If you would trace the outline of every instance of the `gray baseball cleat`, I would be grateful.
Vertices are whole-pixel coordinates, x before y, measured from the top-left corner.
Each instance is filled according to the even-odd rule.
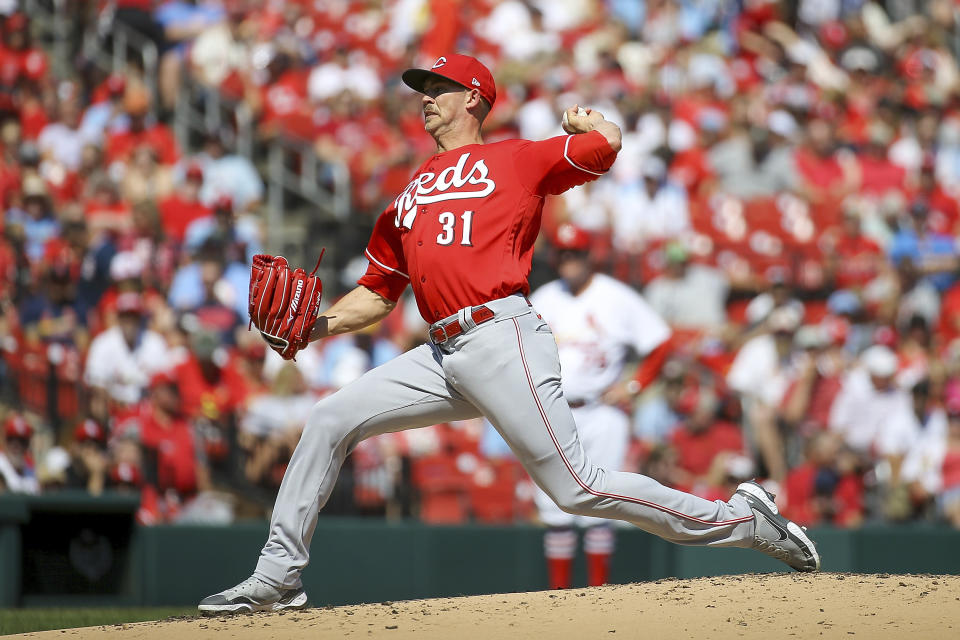
[[[735,493],[745,499],[753,510],[755,518],[755,530],[753,548],[782,561],[799,572],[811,572],[820,570],[820,557],[814,544],[805,533],[803,528],[779,514],[775,501],[775,497],[754,481],[740,483]]]
[[[284,589],[275,588],[255,576],[251,576],[236,586],[205,598],[199,603],[198,610],[205,615],[226,615],[262,611],[275,611],[306,608],[307,596],[302,588]]]

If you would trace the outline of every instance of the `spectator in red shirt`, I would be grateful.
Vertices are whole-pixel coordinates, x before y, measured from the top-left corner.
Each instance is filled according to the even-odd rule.
[[[918,189],[913,200],[921,200],[927,203],[929,210],[929,216],[928,223],[933,231],[948,235],[957,235],[960,231],[960,206],[955,198],[945,192],[935,174],[935,164],[932,158],[926,158],[922,166],[919,175]]]
[[[0,45],[0,111],[15,110],[21,103],[17,92],[26,84],[35,85],[46,77],[49,67],[46,56],[39,48],[33,47],[30,41],[31,30],[28,18],[24,13],[14,13],[3,20],[2,29],[3,41]]]
[[[200,201],[200,194],[203,184],[203,170],[196,164],[187,169],[184,182],[172,195],[160,201],[158,206],[160,215],[161,224],[168,238],[180,244],[184,241],[186,230],[192,221],[210,216],[213,212]]]
[[[230,355],[222,345],[217,332],[204,328],[192,332],[189,340],[190,352],[186,360],[175,368],[184,414],[192,418],[203,418],[216,422],[223,422],[243,405],[245,384],[243,380],[235,369],[226,367]]]
[[[230,354],[222,345],[216,332],[201,328],[190,335],[190,352],[186,360],[175,368],[184,414],[192,420],[197,430],[197,443],[211,463],[218,463],[227,461],[229,436],[236,427],[237,413],[243,409],[247,385],[236,369],[228,366]]]
[[[807,193],[813,202],[820,202],[841,197],[853,191],[858,183],[857,168],[854,158],[847,154],[836,151],[836,137],[833,125],[825,119],[815,118],[808,122],[806,130],[806,140],[796,151],[795,162],[803,182],[805,183],[803,191]]]
[[[877,276],[884,263],[884,255],[880,246],[873,240],[862,233],[860,214],[860,210],[848,205],[844,208],[842,228],[824,238],[826,244],[825,251],[825,277],[836,289],[861,289]]]
[[[819,432],[808,443],[807,461],[789,471],[785,484],[785,506],[783,510],[785,516],[803,525],[832,524],[836,526],[849,527],[857,526],[863,520],[863,481],[856,468],[856,456],[844,449],[840,436],[830,432]]]
[[[906,172],[904,168],[891,162],[888,156],[888,147],[893,139],[893,132],[887,124],[879,120],[875,120],[868,128],[868,142],[864,150],[859,153],[857,158],[860,175],[860,182],[859,191],[864,195],[874,198],[880,198],[891,190],[904,192]]]
[[[93,193],[85,205],[84,213],[89,230],[94,237],[98,237],[102,234],[110,234],[113,238],[130,230],[132,223],[131,210],[129,204],[121,199],[117,186],[109,177],[103,176],[92,185]]]
[[[180,154],[178,146],[172,132],[167,126],[156,122],[148,123],[150,100],[148,90],[144,86],[128,85],[124,99],[124,108],[129,118],[129,130],[120,132],[115,132],[109,135],[106,146],[106,158],[108,163],[128,163],[134,150],[144,144],[151,147],[162,164],[171,165],[177,162]]]
[[[955,339],[960,338],[960,278],[942,295],[939,325],[939,333],[944,345],[951,343]]]
[[[139,429],[139,436],[144,455],[144,476],[147,483],[155,487],[165,505],[162,509],[168,519],[174,516],[183,502],[210,485],[202,448],[198,446],[193,429],[184,415],[176,379],[169,373],[156,375],[152,380],[150,399],[141,406],[132,419]]]
[[[721,418],[718,414],[717,400],[712,390],[701,388],[691,400],[695,407],[684,424],[672,432],[670,440],[677,453],[677,472],[674,480],[675,486],[699,495],[709,488],[721,483],[725,475],[727,458],[732,454],[742,454],[744,447],[743,437],[738,426]]]

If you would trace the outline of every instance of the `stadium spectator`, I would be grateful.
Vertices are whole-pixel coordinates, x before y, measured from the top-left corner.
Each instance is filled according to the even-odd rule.
[[[235,369],[228,366],[230,355],[222,345],[220,334],[208,325],[202,325],[189,335],[189,350],[186,358],[172,370],[176,379],[182,415],[191,420],[197,430],[198,439],[204,448],[208,459],[215,461],[221,461],[228,453],[228,441],[231,430],[236,426],[237,413],[244,407],[246,400],[246,385]]]
[[[66,470],[64,487],[84,490],[93,495],[100,495],[107,485],[110,460],[106,449],[107,439],[107,433],[103,426],[93,419],[86,419],[79,424],[74,431],[70,454],[70,463]]]
[[[263,198],[264,186],[261,177],[250,160],[236,153],[228,153],[224,139],[230,137],[229,131],[211,131],[206,136],[202,154],[192,157],[192,162],[202,168],[204,179],[200,199],[209,206],[224,198],[229,198],[238,214],[244,214],[256,211]]]
[[[186,503],[200,491],[209,487],[209,474],[205,461],[203,448],[197,443],[192,427],[183,415],[177,382],[169,373],[158,373],[151,378],[149,385],[149,397],[132,412],[118,421],[117,431],[121,433],[129,432],[138,439],[143,451],[143,471],[144,483],[151,505],[152,516],[160,521],[172,521],[178,516]]]
[[[884,507],[901,515],[905,505],[894,503],[898,498],[897,492],[904,486],[900,476],[901,464],[920,433],[920,426],[914,412],[913,399],[909,393],[897,387],[894,381],[898,368],[897,356],[888,348],[882,345],[875,345],[865,350],[860,359],[860,365],[847,374],[831,409],[829,424],[831,430],[841,436],[845,444],[860,457],[861,463],[867,465],[878,463],[880,481],[891,502]]]
[[[121,199],[118,187],[113,180],[105,176],[101,176],[89,185],[92,192],[85,204],[84,211],[84,217],[91,234],[97,238],[116,238],[128,232],[132,222],[130,205]]]
[[[124,96],[123,107],[130,124],[126,129],[113,132],[107,137],[105,149],[106,162],[110,165],[128,163],[133,152],[142,145],[148,145],[154,152],[162,165],[173,165],[179,158],[179,148],[171,131],[167,126],[159,122],[150,122],[149,113],[151,99],[148,90],[143,85],[128,85]]]
[[[184,180],[174,193],[158,202],[158,208],[162,227],[167,237],[179,243],[183,243],[187,229],[192,222],[210,215],[212,211],[199,199],[204,180],[204,171],[200,165],[194,164],[187,167]]]
[[[726,381],[730,388],[740,394],[743,403],[748,437],[759,452],[768,476],[781,483],[785,478],[787,470],[784,445],[780,430],[778,410],[795,375],[792,362],[794,351],[793,337],[800,325],[801,317],[794,307],[786,306],[773,310],[763,325],[763,332],[747,341],[738,352],[727,375]]]
[[[4,423],[4,447],[0,452],[0,492],[36,494],[39,490],[39,486],[30,449],[30,445],[33,434],[33,428],[22,415],[14,414],[7,417]]]
[[[855,190],[859,180],[858,169],[854,158],[846,151],[837,151],[837,136],[832,123],[824,118],[813,118],[807,123],[805,140],[798,148],[795,155],[795,162],[802,181],[801,188],[814,203],[821,203],[842,198]]]
[[[861,289],[878,275],[883,264],[883,251],[877,243],[863,234],[861,220],[862,211],[851,203],[844,207],[842,225],[840,229],[828,234],[824,238],[825,246],[825,280],[837,289]]]
[[[213,243],[225,247],[226,259],[231,263],[251,264],[255,255],[263,252],[260,243],[260,233],[256,220],[246,216],[236,217],[233,199],[228,196],[221,196],[212,203],[212,215],[193,220],[185,231],[185,246],[188,251],[198,251],[204,244]]]
[[[189,209],[191,201],[184,202],[174,200],[175,206],[170,200],[175,198],[172,172],[169,167],[161,165],[155,149],[143,143],[133,151],[131,158],[124,172],[120,187],[120,191],[123,201],[135,205],[147,202],[173,208],[172,211],[163,210],[166,216],[165,222],[173,227],[176,232],[181,225],[180,217],[190,217]]]
[[[718,270],[710,266],[692,262],[687,250],[679,242],[671,242],[664,250],[666,265],[664,273],[653,279],[644,290],[644,296],[658,314],[672,326],[693,329],[708,330],[720,328],[726,323],[726,301],[730,286],[725,276]]]
[[[58,109],[58,119],[44,127],[36,142],[44,160],[54,165],[46,170],[58,169],[62,171],[75,172],[80,168],[83,148],[92,141],[81,127],[81,111],[76,93],[80,90],[77,86],[65,83],[61,88],[61,93],[68,94],[61,98]]]
[[[249,266],[235,259],[228,262],[224,253],[224,247],[212,238],[198,249],[194,260],[180,267],[173,276],[168,295],[169,302],[175,310],[199,312],[205,310],[216,317],[212,320],[223,333],[225,339],[232,342],[232,328],[240,324],[240,318],[248,315],[247,296],[249,285]],[[227,316],[230,309],[233,313],[232,317]]]
[[[683,405],[686,369],[680,361],[674,359],[665,363],[661,376],[661,384],[654,386],[655,392],[646,396],[635,412],[633,429],[634,435],[645,448],[650,449],[668,441],[674,429],[681,423],[683,415],[688,408]]]
[[[139,402],[153,374],[170,367],[170,355],[163,337],[145,327],[145,312],[143,296],[134,292],[128,292],[118,296],[116,306],[118,320],[117,325],[107,329],[93,339],[87,356],[84,379],[95,394],[102,394],[114,402],[123,405],[132,405]]]
[[[677,460],[677,472],[674,477],[673,486],[704,497],[712,497],[713,491],[723,483],[731,458],[744,454],[744,442],[739,426],[723,419],[719,412],[719,404],[713,389],[701,388],[692,391],[686,402],[692,405],[685,420],[671,433],[669,441],[676,452]]]
[[[308,392],[304,380],[297,367],[291,363],[285,363],[273,379],[268,392],[255,398],[250,402],[245,416],[240,423],[239,443],[249,453],[244,471],[248,480],[256,485],[273,489],[278,488],[284,467],[296,444],[308,414],[316,402],[316,396]]]
[[[938,233],[931,228],[929,217],[929,203],[917,200],[909,206],[909,216],[900,217],[900,226],[893,238],[887,255],[896,266],[908,258],[919,271],[920,275],[926,277],[942,292],[953,283],[953,272],[957,265],[956,246],[951,237]]]
[[[791,469],[784,483],[784,514],[804,526],[814,526],[827,523],[843,527],[853,527],[860,524],[864,516],[864,488],[857,458],[845,449],[841,439],[836,433],[820,432],[810,438],[805,462]]]
[[[847,358],[842,348],[843,342],[830,332],[826,325],[803,325],[794,336],[795,345],[798,351],[795,358],[796,373],[782,401],[780,418],[794,438],[815,438],[817,433],[828,429],[830,411],[841,386],[841,378],[847,367]]]
[[[162,56],[159,72],[160,98],[163,108],[172,110],[179,95],[182,70],[188,60],[189,47],[193,40],[210,27],[223,21],[224,17],[223,7],[218,3],[198,2],[194,0],[166,0],[158,3],[152,17],[161,28],[165,50]]]
[[[80,125],[80,129],[85,140],[98,146],[102,144],[108,135],[126,129],[129,125],[128,119],[123,109],[123,100],[127,87],[126,77],[118,72],[109,76],[93,93],[90,104],[83,113]]]
[[[20,227],[24,238],[24,247],[28,258],[35,263],[41,260],[46,243],[60,233],[60,223],[53,214],[48,189],[42,178],[34,172],[23,174],[21,189],[22,208],[15,207],[6,212],[6,222]]]
[[[731,195],[746,199],[798,191],[799,186],[794,158],[793,140],[797,137],[798,124],[791,114],[784,110],[775,110],[768,115],[765,123],[759,126],[747,122],[737,123],[738,127],[732,135],[713,146],[709,153],[711,167],[718,177],[720,189]]]
[[[677,185],[668,180],[666,164],[658,156],[650,156],[643,161],[640,170],[642,181],[624,181],[610,196],[609,208],[612,212],[612,231],[614,248],[629,253],[638,253],[652,242],[677,237],[688,230],[690,225],[686,193]]]

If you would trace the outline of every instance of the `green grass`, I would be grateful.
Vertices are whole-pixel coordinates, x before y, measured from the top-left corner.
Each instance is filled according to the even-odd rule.
[[[132,622],[160,620],[173,616],[197,616],[196,607],[143,607],[141,608],[44,608],[0,609],[0,635],[79,627],[105,625]]]

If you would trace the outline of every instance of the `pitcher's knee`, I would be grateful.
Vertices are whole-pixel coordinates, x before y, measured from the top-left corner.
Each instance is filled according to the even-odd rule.
[[[317,402],[309,413],[301,439],[318,439],[333,447],[345,439],[357,427],[356,419],[342,402],[337,402],[336,393]]]
[[[576,488],[551,495],[560,509],[567,513],[574,515],[594,515],[598,505],[598,498],[594,495],[582,487],[577,486]]]

